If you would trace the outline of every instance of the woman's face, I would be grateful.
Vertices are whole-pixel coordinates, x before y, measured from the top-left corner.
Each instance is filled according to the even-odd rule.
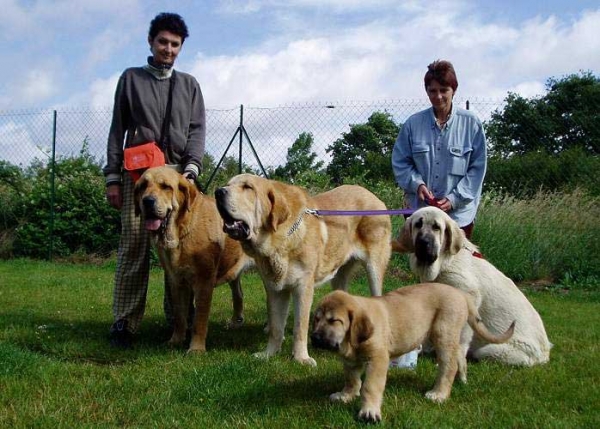
[[[449,112],[451,108],[452,101],[454,93],[453,89],[449,86],[443,86],[436,80],[432,80],[428,86],[426,90],[427,94],[432,105],[436,111]]]
[[[182,47],[182,40],[181,36],[172,33],[168,31],[160,31],[154,39],[148,39],[154,62],[158,64],[162,64],[172,66]]]

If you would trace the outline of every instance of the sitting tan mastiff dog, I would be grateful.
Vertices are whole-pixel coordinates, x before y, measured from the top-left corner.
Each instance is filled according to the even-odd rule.
[[[253,265],[253,260],[243,252],[239,243],[222,232],[222,221],[217,211],[214,199],[204,195],[172,167],[158,167],[146,170],[135,186],[136,213],[143,215],[146,229],[151,232],[161,263],[170,281],[174,316],[174,330],[169,343],[174,346],[185,341],[189,303],[194,297],[195,309],[191,340],[188,352],[202,352],[206,350],[206,340],[213,290],[216,286],[227,282],[231,287],[234,311],[230,326],[237,326],[243,323],[243,297],[240,278],[243,271]]]
[[[381,295],[383,278],[390,258],[391,221],[388,215],[366,216],[316,216],[307,209],[350,210],[386,210],[385,204],[363,187],[345,185],[315,196],[310,196],[304,188],[248,174],[241,174],[232,178],[227,185],[216,191],[217,206],[224,221],[224,231],[232,237],[240,241],[245,252],[255,260],[267,293],[268,302],[269,338],[266,350],[256,356],[265,358],[276,354],[282,345],[290,298],[294,300],[294,327],[293,356],[298,362],[315,366],[316,362],[308,354],[307,344],[314,287],[331,280],[332,288],[346,290],[356,265],[363,265],[366,269],[372,295]]]
[[[470,346],[470,352],[475,359],[490,359],[512,365],[531,366],[548,362],[552,345],[547,336],[543,322],[539,314],[513,281],[480,255],[476,246],[467,239],[457,223],[443,211],[434,207],[425,207],[414,212],[405,222],[399,238],[392,243],[394,251],[410,253],[410,266],[421,282],[435,281],[447,284],[466,292],[472,296],[484,323],[494,332],[498,332],[510,322],[516,321],[517,325],[513,338],[505,344],[489,344],[475,336]]]
[[[313,346],[338,352],[344,364],[345,384],[343,390],[329,396],[332,401],[348,402],[361,395],[361,407],[358,418],[370,421],[380,421],[382,401],[390,358],[398,357],[414,349],[427,340],[431,341],[436,353],[438,373],[434,387],[424,395],[434,402],[442,402],[448,398],[457,371],[462,382],[466,382],[467,374],[466,353],[472,331],[464,328],[468,325],[482,338],[489,342],[498,343],[507,341],[513,335],[514,323],[501,335],[492,335],[482,323],[470,296],[448,285],[436,283],[425,283],[401,288],[379,297],[364,297],[354,296],[342,291],[335,291],[325,296],[315,312],[311,338]],[[364,384],[360,378],[366,369]]]

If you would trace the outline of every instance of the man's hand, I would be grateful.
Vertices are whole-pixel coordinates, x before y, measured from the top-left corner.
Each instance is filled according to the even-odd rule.
[[[197,175],[194,173],[190,171],[185,171],[183,174],[183,176],[186,180],[192,184],[194,184],[197,178]]]
[[[122,198],[121,185],[117,183],[106,186],[106,197],[109,204],[116,209],[120,210],[122,206]]]

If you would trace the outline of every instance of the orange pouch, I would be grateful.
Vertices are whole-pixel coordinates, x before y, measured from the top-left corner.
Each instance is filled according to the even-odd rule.
[[[146,169],[165,165],[165,158],[163,153],[154,141],[144,144],[124,149],[124,169],[129,172],[134,182],[138,180]]]

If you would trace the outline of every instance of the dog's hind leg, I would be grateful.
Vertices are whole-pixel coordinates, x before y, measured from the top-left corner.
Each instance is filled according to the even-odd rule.
[[[460,350],[459,344],[449,341],[442,341],[438,338],[433,340],[436,351],[436,359],[438,366],[438,373],[434,387],[425,394],[426,398],[439,403],[443,402],[449,397],[454,379],[458,370],[458,364],[457,356]]]
[[[228,283],[231,289],[233,308],[233,315],[231,319],[227,325],[228,328],[237,328],[242,326],[244,322],[243,289],[242,291],[241,280],[239,276],[235,279]]]
[[[335,276],[331,281],[332,290],[338,290],[348,291],[348,286],[352,277],[359,265],[358,260],[352,259],[344,265],[339,268]]]
[[[477,360],[482,360],[486,359],[501,362],[505,364],[517,366],[530,366],[547,362],[548,358],[543,356],[539,351],[529,345],[523,345],[531,350],[529,353],[511,343],[506,344],[488,344],[472,351],[473,358]]]

